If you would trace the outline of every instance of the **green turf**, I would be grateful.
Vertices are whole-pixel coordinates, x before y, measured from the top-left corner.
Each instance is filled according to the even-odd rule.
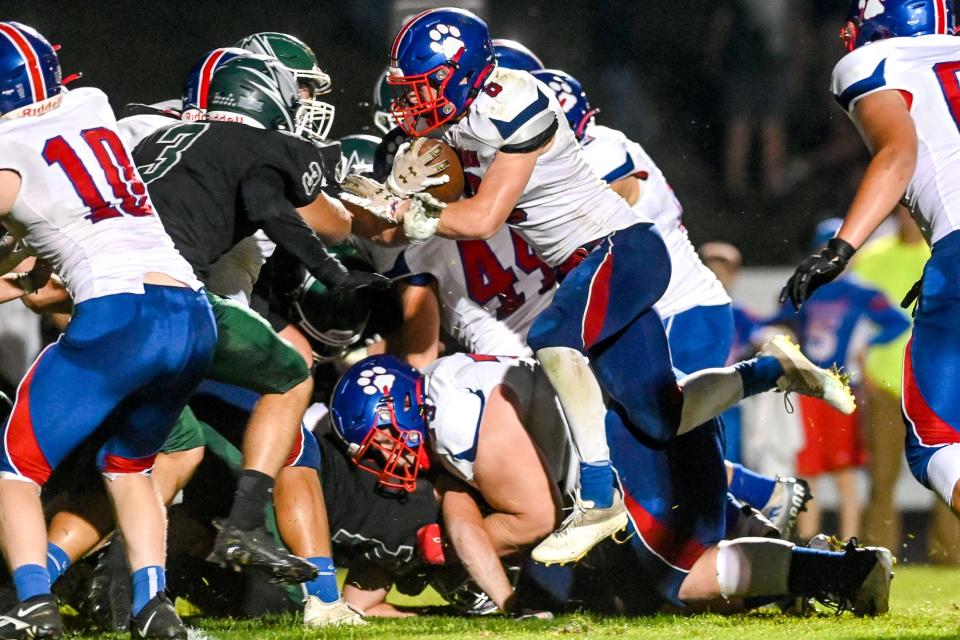
[[[828,640],[871,638],[960,638],[960,568],[899,567],[894,581],[890,615],[872,619],[857,619],[846,613],[839,617],[826,614],[804,619],[800,619],[765,613],[724,617],[713,615],[683,617],[663,616],[644,618],[613,618],[601,619],[583,615],[565,616],[551,622],[515,621],[498,618],[469,619],[429,616],[400,620],[374,620],[365,627],[339,630],[303,630],[294,616],[263,620],[194,620],[191,640],[331,638],[451,638],[459,640],[470,638],[555,638],[584,634],[591,638],[688,639]]]

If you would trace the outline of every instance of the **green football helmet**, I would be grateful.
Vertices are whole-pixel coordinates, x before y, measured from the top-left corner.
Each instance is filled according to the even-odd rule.
[[[391,106],[394,96],[394,90],[387,82],[387,69],[378,78],[374,91],[373,99],[374,113],[374,126],[385,135],[398,126],[398,122],[391,112]]]
[[[294,75],[275,58],[259,55],[251,55],[232,59],[216,71],[210,83],[207,119],[214,121],[234,121],[249,124],[251,119],[265,128],[296,133],[296,115],[300,105],[299,92]]]
[[[370,316],[370,300],[360,291],[334,292],[307,273],[291,305],[291,319],[303,332],[311,343],[315,361],[321,363],[335,360],[361,339]],[[353,245],[343,244],[330,248],[330,252],[351,269],[370,270]]]
[[[340,139],[341,158],[337,168],[336,179],[339,184],[349,174],[373,175],[374,157],[381,139],[375,136],[364,134],[355,134],[346,136]]]
[[[259,54],[274,57],[295,74],[297,82],[308,92],[301,100],[301,111],[299,115],[297,135],[304,135],[320,140],[326,139],[333,124],[335,109],[333,105],[316,99],[320,95],[331,93],[331,77],[319,68],[318,59],[310,47],[294,36],[275,32],[261,32],[246,37],[237,42],[234,46]]]

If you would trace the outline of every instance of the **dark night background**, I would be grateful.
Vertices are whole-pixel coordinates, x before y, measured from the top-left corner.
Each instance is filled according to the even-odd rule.
[[[600,122],[621,129],[645,146],[667,175],[686,208],[685,219],[695,243],[718,238],[738,243],[749,264],[786,264],[802,255],[814,222],[829,215],[842,215],[866,156],[854,131],[826,91],[832,66],[844,53],[836,37],[848,4],[847,0],[765,0],[783,11],[774,33],[739,28],[717,37],[717,12],[759,0],[644,0],[624,1],[468,0],[456,4],[471,7],[487,19],[494,36],[519,39],[540,55],[548,67],[562,68],[582,80],[593,105],[601,107]],[[428,3],[408,0],[363,0],[271,2],[161,2],[1,0],[0,16],[32,25],[61,47],[64,74],[82,70],[84,77],[74,86],[95,85],[106,91],[116,109],[128,102],[153,102],[178,96],[184,75],[202,53],[217,46],[227,46],[251,32],[271,30],[292,33],[311,45],[334,82],[334,93],[326,98],[337,107],[334,137],[370,129],[370,99],[376,77],[386,64],[388,47],[403,18]],[[764,169],[758,152],[748,165],[750,185],[734,194],[724,186],[724,134],[730,109],[723,105],[732,93],[748,104],[752,96],[780,95],[786,141],[783,186],[774,194],[758,185]],[[767,68],[744,87],[732,84],[731,73],[748,74],[750,64]],[[775,60],[769,51],[782,44]]]

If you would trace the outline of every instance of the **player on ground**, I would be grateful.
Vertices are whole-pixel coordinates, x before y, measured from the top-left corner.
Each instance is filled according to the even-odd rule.
[[[499,559],[525,549],[553,529],[557,519],[560,491],[569,492],[577,483],[578,457],[563,425],[564,420],[550,382],[534,360],[459,354],[439,359],[421,373],[391,356],[373,356],[355,365],[340,379],[330,404],[333,424],[357,466],[377,474],[382,484],[400,489],[414,485],[419,471],[439,462],[459,483],[439,481],[446,534],[478,585],[506,613],[514,612],[514,593]],[[892,560],[889,550],[848,545],[843,553],[831,553],[764,538],[742,538],[724,542],[726,481],[722,463],[721,440],[716,429],[699,429],[654,450],[636,439],[616,408],[610,410],[606,424],[615,466],[625,486],[632,519],[629,541],[643,572],[631,578],[638,584],[652,584],[665,602],[682,607],[693,602],[745,597],[777,599],[789,595],[826,598],[861,615],[887,612]],[[474,493],[484,500],[485,516]]]
[[[209,364],[218,337],[211,310],[189,265],[177,252],[158,219],[147,190],[120,139],[106,95],[89,87],[67,93],[61,82],[60,64],[54,49],[37,31],[18,23],[0,22],[0,108],[4,143],[0,149],[0,221],[61,276],[75,303],[74,319],[61,339],[42,353],[19,387],[15,407],[5,426],[0,471],[0,534],[20,603],[0,619],[0,635],[7,638],[59,638],[62,628],[56,598],[50,594],[45,524],[38,493],[56,466],[102,424],[114,430],[97,457],[124,536],[130,541],[128,558],[133,574],[133,637],[186,638],[186,630],[164,592],[166,517],[149,475],[156,453]]]
[[[604,435],[604,391],[645,437],[664,444],[702,424],[743,397],[778,386],[823,397],[851,412],[854,399],[837,379],[811,365],[797,350],[774,339],[759,358],[728,368],[695,373],[678,386],[671,364],[664,328],[653,307],[669,283],[670,263],[664,242],[649,220],[639,217],[588,169],[556,98],[528,73],[496,68],[487,26],[473,14],[459,9],[435,9],[420,14],[405,25],[393,45],[390,81],[401,93],[392,109],[407,134],[419,137],[448,124],[445,139],[460,151],[465,170],[482,180],[473,197],[447,205],[442,214],[423,200],[404,201],[372,181],[348,178],[343,186],[354,193],[356,203],[384,216],[402,221],[408,238],[421,241],[435,233],[455,239],[489,238],[505,224],[513,226],[547,263],[565,277],[551,305],[534,323],[527,340],[556,388],[581,458],[581,498],[566,524],[549,539],[557,562],[573,561],[623,525],[624,512]]]
[[[932,256],[908,300],[917,299],[914,328],[904,356],[903,407],[906,423],[906,456],[914,477],[960,513],[960,421],[957,416],[957,394],[951,373],[960,355],[960,333],[955,328],[960,243],[960,194],[955,187],[960,177],[960,41],[954,35],[955,15],[947,0],[889,0],[882,2],[854,1],[842,36],[849,52],[834,68],[830,90],[858,128],[873,157],[838,233],[821,251],[802,262],[780,296],[798,308],[821,286],[838,277],[856,251],[902,199],[919,223],[932,247]]]

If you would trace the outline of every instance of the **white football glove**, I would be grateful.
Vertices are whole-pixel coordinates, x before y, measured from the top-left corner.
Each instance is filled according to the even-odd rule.
[[[442,212],[446,205],[429,194],[423,193],[416,193],[409,199],[410,205],[403,217],[404,232],[411,244],[419,244],[434,236],[437,230]]]
[[[395,224],[399,222],[396,213],[397,207],[404,201],[403,197],[394,193],[383,184],[367,177],[355,174],[350,174],[344,178],[340,185],[342,191],[340,199],[365,209],[377,217]]]
[[[399,147],[395,156],[391,173],[386,183],[390,190],[397,194],[408,196],[426,189],[447,183],[451,178],[446,175],[439,175],[450,167],[450,162],[446,160],[431,164],[441,153],[441,145],[436,145],[429,151],[421,155],[420,151],[429,138],[418,138],[412,142],[406,142]]]

